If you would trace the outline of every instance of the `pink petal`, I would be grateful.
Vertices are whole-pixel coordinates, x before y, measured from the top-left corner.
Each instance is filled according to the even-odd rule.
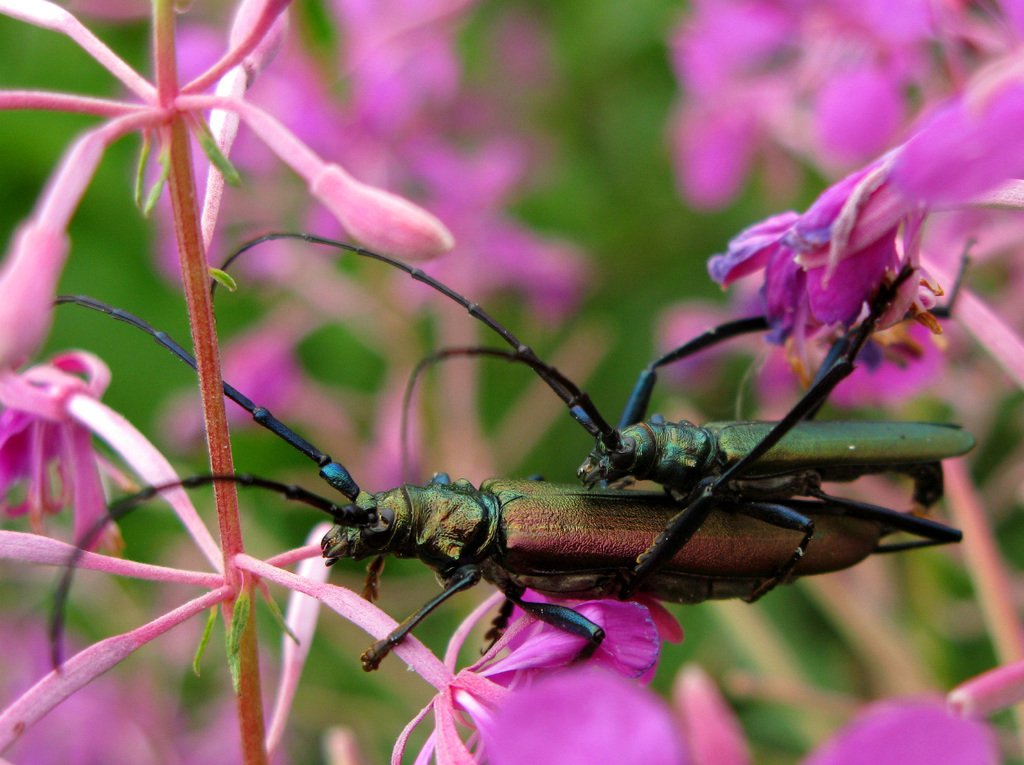
[[[69,696],[149,642],[192,616],[231,597],[234,591],[228,587],[221,587],[181,606],[137,629],[98,642],[80,652],[65,662],[59,672],[52,671],[0,713],[0,750],[7,748],[16,740],[23,730],[34,723]]]
[[[240,554],[233,558],[234,565],[243,570],[249,571],[260,577],[315,598],[369,634],[375,639],[383,639],[397,626],[397,622],[385,613],[355,593],[342,587],[313,581],[278,568],[245,554]],[[409,637],[393,650],[428,683],[440,690],[447,688],[454,680],[452,673],[415,637]]]
[[[264,46],[260,53],[256,53],[250,63],[261,65],[273,56],[273,50],[279,42],[283,29],[279,18],[290,4],[292,0],[245,0],[240,6],[232,25],[231,36],[231,49],[213,66],[197,78],[182,88],[182,92],[201,92],[218,80],[227,72],[245,59],[259,47]]]
[[[64,9],[55,4],[41,0],[1,0],[0,5],[0,13],[22,20],[40,27],[63,33],[80,45],[86,52],[115,76],[130,90],[143,100],[152,102],[155,97],[155,88],[81,24],[78,20]]]
[[[604,600],[570,604],[572,608],[603,628],[606,636],[591,660],[626,677],[647,679],[656,665],[660,650],[660,639],[653,620],[645,607],[637,602]],[[514,640],[512,635],[503,636],[501,643],[510,647],[509,655],[480,671],[483,675],[496,679],[500,676],[528,670],[561,668],[575,662],[586,645],[586,639],[538,621],[531,629],[524,629]],[[539,598],[534,592],[527,596],[533,601]]]
[[[150,485],[164,485],[178,480],[178,476],[164,456],[126,419],[100,402],[85,395],[76,395],[69,400],[67,408],[70,415],[102,438]],[[219,548],[200,518],[187,493],[182,488],[178,487],[161,492],[161,498],[170,504],[201,551],[216,571],[223,572],[223,557]]]
[[[434,701],[432,702],[419,711],[402,730],[397,739],[392,752],[391,761],[392,765],[401,765],[404,759],[404,754],[410,737],[412,733],[433,709]]]
[[[271,758],[281,741],[301,674],[314,635],[320,608],[318,601],[293,590],[289,596],[285,622],[298,642],[286,633],[282,637],[283,645],[280,677],[271,720],[266,733],[266,747]],[[328,569],[321,559],[307,559],[298,566],[297,575],[322,585],[328,577]],[[314,526],[306,540],[308,545],[316,544],[331,527],[325,523]]]
[[[967,289],[961,291],[956,308],[956,315],[962,325],[986,350],[989,354],[1016,382],[1018,386],[1024,387],[1024,339],[978,297]]]
[[[995,737],[990,729],[979,723],[958,718],[948,713],[938,700],[920,699],[882,702],[869,706],[826,744],[804,761],[803,765],[861,765],[866,762],[875,765],[933,765],[937,763],[970,763],[974,765],[997,765],[1000,759]]]
[[[50,229],[37,223],[28,223],[16,233],[12,250],[5,259],[0,276],[0,368],[16,368],[38,352],[49,331],[56,285],[62,271],[68,249],[68,239],[63,230]]]
[[[444,659],[445,665],[454,671],[459,653],[463,644],[470,633],[485,616],[498,608],[505,599],[504,593],[497,591],[491,595],[473,610],[470,614],[459,626],[449,640]]]
[[[459,735],[455,722],[452,704],[442,704],[434,703],[435,725],[435,745],[437,753],[437,761],[446,765],[477,765],[478,761],[468,749]]]
[[[842,162],[856,162],[869,160],[884,150],[903,121],[904,104],[898,86],[890,73],[869,65],[836,74],[830,77],[818,95],[816,110],[816,128],[819,142],[825,150]]]
[[[401,197],[357,181],[339,166],[325,163],[306,145],[280,122],[264,111],[243,100],[218,96],[183,96],[176,98],[176,106],[184,111],[218,108],[235,111],[272,150],[310,184],[310,189],[346,228],[351,235],[370,247],[409,259],[423,259],[436,256],[450,249],[454,243],[452,235],[436,217]]]
[[[748,744],[736,716],[727,704],[710,678],[696,664],[689,664],[677,676],[673,693],[682,723],[683,735],[694,765],[749,765],[752,761]]]
[[[988,671],[961,684],[950,692],[947,697],[947,702],[952,712],[960,716],[971,719],[981,719],[1024,700],[1024,661],[1019,661]]]
[[[893,170],[893,179],[911,196],[932,203],[957,203],[975,196],[1024,173],[1024,153],[1018,126],[1024,118],[1024,86],[1015,83],[1007,86],[981,103],[975,103],[966,96],[937,111],[921,131],[905,145]]]
[[[684,631],[678,619],[659,601],[647,596],[640,596],[636,600],[647,608],[657,629],[661,641],[677,644],[684,640]]]
[[[140,579],[198,585],[213,589],[223,584],[223,577],[218,574],[158,566],[90,552],[81,552],[77,547],[51,538],[29,533],[0,530],[0,559],[12,560],[28,563],[61,566],[66,566],[75,554],[80,555],[76,564],[80,568],[101,571],[112,574]]]
[[[575,669],[547,676],[528,688],[512,693],[497,714],[492,733],[485,743],[488,757],[492,765],[549,765],[567,765],[575,763],[590,765],[620,765],[624,763],[644,763],[648,765],[679,765],[688,762],[671,717],[663,702],[652,693],[621,677],[592,669]]]
[[[758,137],[749,115],[732,109],[722,109],[713,114],[710,110],[691,109],[684,110],[677,118],[672,138],[674,160],[681,194],[695,208],[705,210],[717,209],[729,203],[739,192],[749,169]]]

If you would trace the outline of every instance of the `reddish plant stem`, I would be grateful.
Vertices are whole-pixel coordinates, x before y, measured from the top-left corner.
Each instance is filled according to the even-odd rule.
[[[175,116],[163,129],[163,145],[169,156],[168,190],[171,198],[175,232],[195,354],[212,472],[216,474],[234,474],[234,469],[224,402],[216,330],[210,294],[207,261],[201,234],[194,176],[192,170],[190,136],[184,119]],[[263,715],[253,612],[250,608],[240,647],[240,672],[238,693],[236,697],[244,762],[253,765],[266,764]],[[173,0],[154,0],[154,56],[159,97],[165,106],[171,106],[178,91],[174,38]],[[214,488],[226,580],[233,586],[246,588],[252,598],[252,583],[242,581],[232,562],[235,555],[244,551],[239,519],[236,486],[231,483],[215,483]],[[233,603],[228,603],[224,614],[230,614]]]

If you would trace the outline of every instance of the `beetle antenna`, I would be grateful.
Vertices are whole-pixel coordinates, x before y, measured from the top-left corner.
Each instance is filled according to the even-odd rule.
[[[509,350],[484,346],[452,346],[439,349],[420,360],[409,375],[403,395],[400,423],[401,467],[403,477],[408,478],[410,472],[409,435],[409,414],[412,397],[419,379],[429,368],[448,359],[460,357],[481,356],[503,359],[510,363],[523,363],[537,370],[530,361]],[[575,387],[571,382],[564,378],[558,370],[552,367],[547,367],[565,382],[565,396],[561,396],[564,400],[570,395],[569,386]],[[574,417],[578,420],[584,413],[574,413]]]
[[[220,269],[226,271],[242,254],[265,242],[284,239],[297,240],[342,251],[381,262],[404,272],[415,280],[425,284],[466,309],[468,313],[502,338],[513,350],[510,355],[533,369],[567,406],[572,417],[593,436],[610,449],[617,449],[620,445],[618,432],[609,425],[588,394],[558,370],[540,359],[529,345],[525,344],[509,329],[490,315],[484,308],[423,271],[398,259],[337,240],[299,232],[271,232],[255,238],[245,243],[226,259]]]
[[[320,468],[320,477],[350,500],[355,501],[361,490],[344,466],[316,447],[274,416],[267,408],[258,405],[227,382],[222,381],[224,395],[247,411],[255,422],[271,432],[316,463]],[[86,296],[61,295],[56,298],[55,305],[74,304],[102,313],[136,328],[152,337],[157,343],[193,369],[197,369],[196,360],[191,354],[165,332],[154,328],[138,316]]]

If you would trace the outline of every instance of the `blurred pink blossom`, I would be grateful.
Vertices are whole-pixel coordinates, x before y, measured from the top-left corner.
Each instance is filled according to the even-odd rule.
[[[913,121],[956,91],[958,73],[980,68],[1004,55],[1016,55],[1017,37],[1005,34],[1005,17],[1017,19],[1014,3],[995,4],[976,14],[969,7],[916,0],[895,4],[873,0],[864,3],[822,2],[808,5],[751,0],[694,3],[675,32],[672,42],[676,75],[685,97],[679,100],[671,131],[681,194],[689,203],[702,208],[719,208],[735,198],[751,171],[754,159],[763,155],[769,189],[785,181],[777,166],[803,160],[831,177],[837,172],[869,161],[905,138]],[[997,123],[1012,125],[1012,105],[1005,99],[993,107],[984,127],[950,116],[936,138],[935,157],[950,156],[954,159],[945,170],[934,169],[935,182],[955,180],[958,187],[968,187],[954,168],[980,130],[998,131]]]

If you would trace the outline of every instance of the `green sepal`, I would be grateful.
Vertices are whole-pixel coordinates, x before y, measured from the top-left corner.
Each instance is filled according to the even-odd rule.
[[[284,633],[290,637],[297,646],[301,643],[297,636],[287,624],[281,611],[275,600],[265,594],[264,599],[273,617]]]
[[[241,670],[240,656],[242,636],[249,620],[251,608],[251,601],[250,594],[244,590],[238,597],[235,602],[231,618],[231,622],[226,633],[227,657],[233,688],[237,695],[240,691],[240,674]]]
[[[193,660],[192,667],[193,671],[196,676],[200,676],[200,663],[213,631],[219,609],[216,606],[210,609],[208,618]]]
[[[142,210],[143,202],[144,176],[151,152],[152,144],[149,131],[143,131],[142,142],[137,163],[136,174],[133,195],[134,203],[138,209]]]
[[[192,124],[193,131],[200,146],[210,161],[221,173],[226,183],[232,186],[241,186],[241,179],[239,173],[219,147],[207,123],[202,119],[193,119]]]
[[[160,174],[157,180],[147,194],[142,209],[143,215],[148,218],[159,199],[165,186],[170,173],[170,156],[168,151],[162,151],[160,155]]]
[[[237,281],[227,272],[221,269],[213,267],[208,267],[208,273],[211,278],[230,292],[235,292],[238,287]]]

